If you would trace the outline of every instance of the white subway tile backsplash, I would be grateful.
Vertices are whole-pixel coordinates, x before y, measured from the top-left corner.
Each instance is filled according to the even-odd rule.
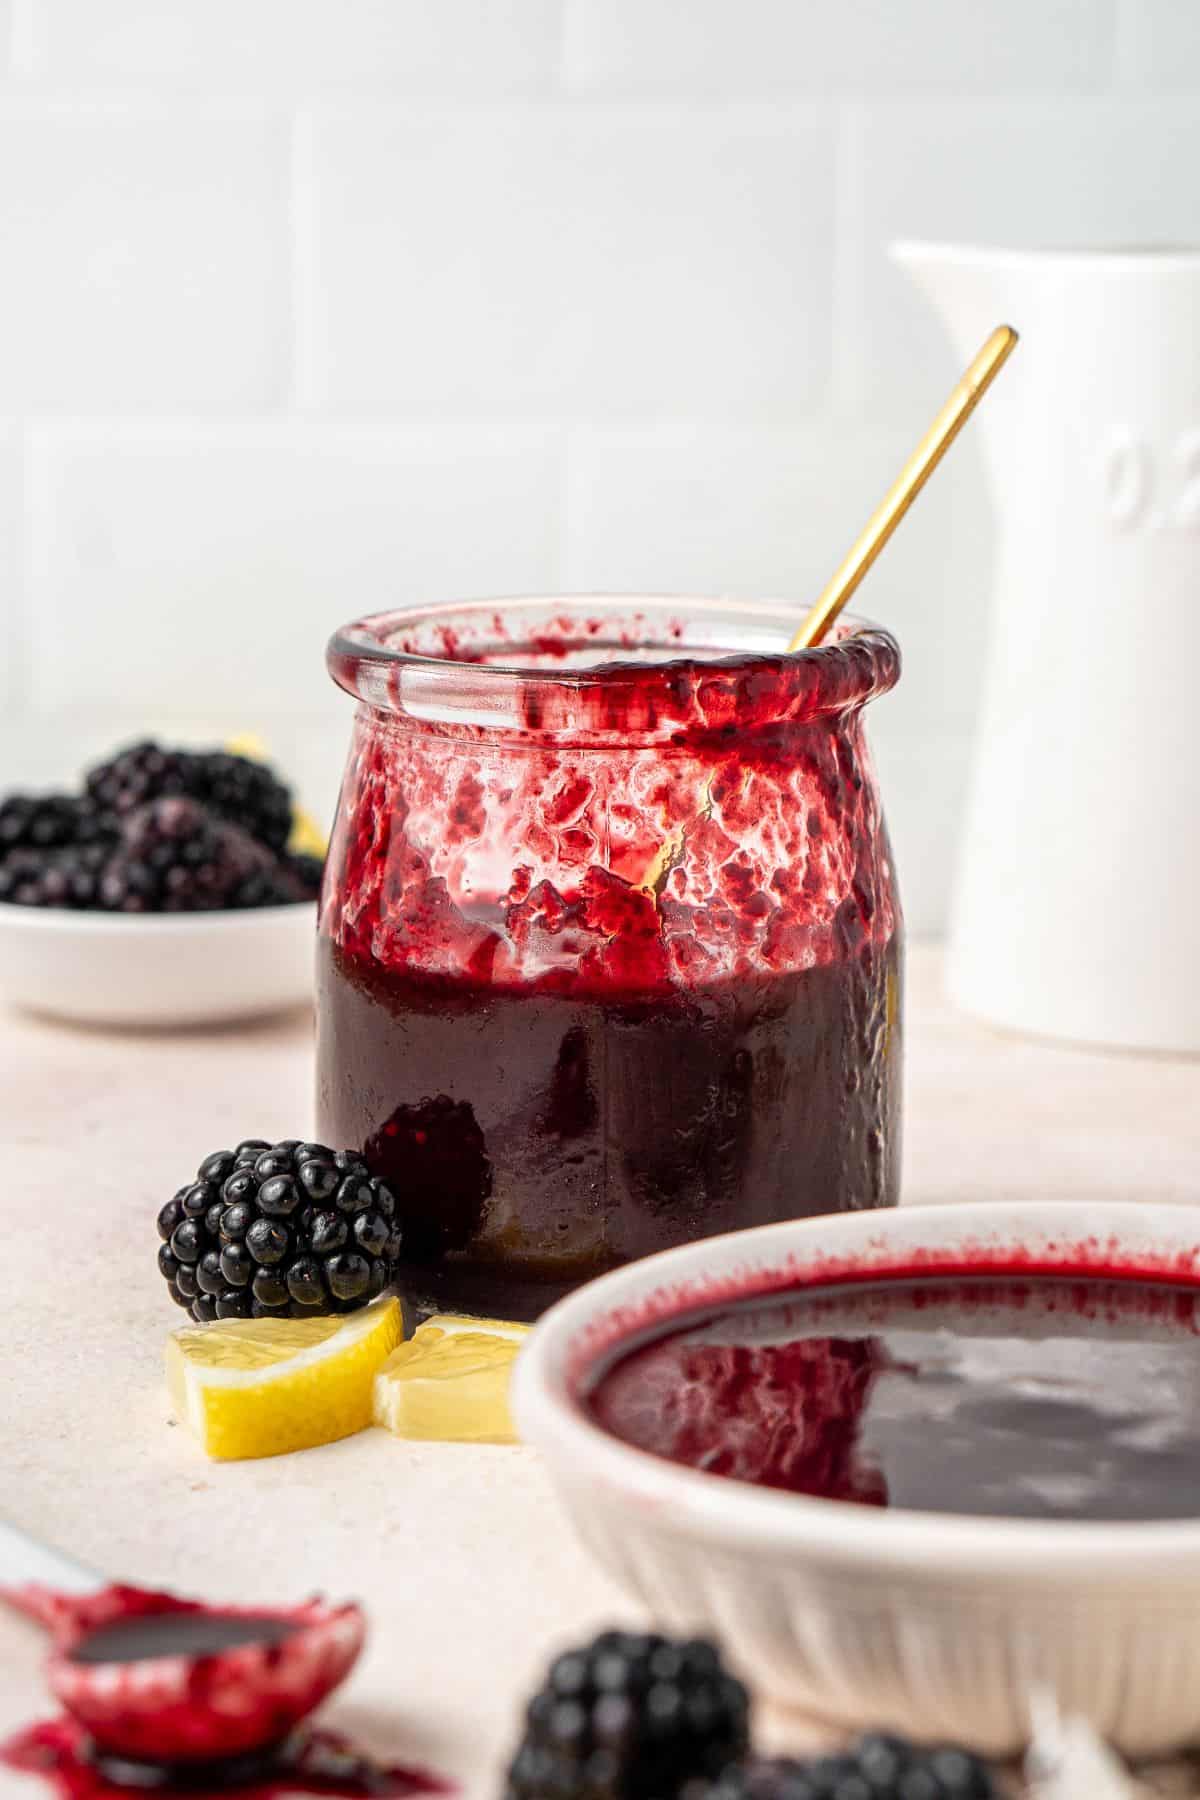
[[[35,412],[81,411],[206,412],[277,404],[285,394],[288,376],[287,142],[284,127],[251,110],[206,108],[188,112],[159,108],[9,101],[0,108],[0,395],[7,410]]]
[[[1200,93],[1200,7],[1191,0],[1121,0],[1117,76],[1122,87],[1140,91],[1167,91]]]
[[[770,432],[681,426],[642,430],[579,430],[569,437],[563,585],[572,590],[639,589],[653,591],[768,595],[794,599],[798,621],[897,473],[912,444],[903,430],[839,424]],[[987,628],[991,512],[976,449],[967,442],[920,500],[857,596],[854,608],[894,629],[905,654],[905,677],[890,704],[902,728],[969,724],[974,716]]]
[[[286,719],[341,714],[322,662],[326,638],[345,619],[407,602],[557,586],[558,456],[546,432],[475,425],[458,432],[435,426],[396,430],[314,430],[298,426],[132,427],[65,425],[40,428],[33,444],[31,477],[36,493],[31,586],[34,704],[44,713],[118,705],[129,718],[208,719],[219,710],[251,729],[262,716]]]
[[[961,727],[950,731],[927,726],[914,736],[898,717],[899,690],[876,703],[871,713],[869,732],[893,848],[907,930],[911,938],[936,936],[944,929],[948,898],[955,880],[961,820],[966,803],[971,756],[971,732]]]
[[[0,0],[0,782],[71,777],[86,758],[140,729],[210,739],[260,723],[319,811],[331,806],[348,721],[321,663],[324,640],[340,618],[391,602],[497,590],[618,587],[812,595],[856,532],[951,380],[958,362],[928,303],[886,259],[898,235],[1028,244],[1200,239],[1200,0],[848,0]],[[863,588],[861,610],[894,626],[906,652],[903,683],[872,714],[911,925],[941,924],[984,654],[994,527],[976,438],[969,432]]]
[[[556,75],[561,33],[561,0],[201,0],[101,0],[20,0],[30,11],[28,63],[31,74],[58,82],[139,84],[234,91],[318,93],[350,87],[436,94],[463,92],[504,93],[547,87]]]
[[[72,782],[79,773],[80,765],[75,755],[76,736],[73,730],[47,732],[31,730],[29,716],[11,705],[0,706],[0,795],[15,791],[43,791]]]
[[[1065,246],[1200,241],[1200,189],[1191,175],[1200,165],[1200,106],[1192,101],[1128,101],[881,106],[862,109],[859,120],[856,269],[837,319],[858,371],[858,388],[842,402],[860,411],[907,419],[917,429],[958,372],[947,341],[924,298],[888,263],[887,244],[900,236],[985,243]],[[981,317],[980,340],[995,320]]]
[[[299,207],[310,209],[307,291],[301,294],[300,393],[308,407],[335,412],[464,415],[501,411],[524,415],[791,417],[823,400],[830,361],[834,132],[832,120],[797,109],[658,109],[549,107],[319,113],[313,119]]]
[[[24,521],[23,445],[19,427],[12,421],[0,420],[0,709],[15,710],[25,686],[25,617],[23,603]]]
[[[569,436],[564,560],[567,587],[596,590],[647,587],[651,590],[799,595],[820,583],[870,507],[875,474],[868,445],[862,470],[848,469],[862,440],[851,449],[846,435],[804,427],[772,429],[682,424],[653,427],[577,428]]]
[[[565,79],[573,89],[618,94],[666,93],[687,95],[868,94],[982,95],[1097,91],[1112,74],[1115,0],[1007,0],[1003,7],[962,0],[859,0],[686,0],[566,0]],[[1159,0],[1159,5],[1189,11],[1188,0]]]
[[[889,484],[911,446],[903,431],[840,425],[754,433],[723,428],[576,432],[569,442],[563,585],[572,590],[623,589],[784,597],[794,601],[797,623]],[[962,768],[971,744],[991,601],[987,574],[992,525],[977,452],[966,442],[919,501],[856,598],[855,610],[890,626],[901,642],[905,669],[897,690],[870,710],[913,927],[929,931],[939,920],[952,865],[963,796]]]

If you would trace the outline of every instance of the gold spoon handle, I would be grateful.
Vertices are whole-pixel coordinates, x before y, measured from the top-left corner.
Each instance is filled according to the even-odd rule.
[[[852,596],[1017,343],[1018,333],[1006,324],[994,330],[962,376],[887,493],[807,615],[788,647],[792,653],[819,643],[848,600]]]

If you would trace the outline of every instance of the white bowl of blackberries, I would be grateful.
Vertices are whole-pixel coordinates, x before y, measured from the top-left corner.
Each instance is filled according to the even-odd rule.
[[[90,1024],[172,1027],[229,1022],[298,1006],[311,997],[313,939],[322,859],[297,847],[297,818],[290,789],[264,761],[226,749],[184,750],[143,741],[90,768],[78,792],[12,793],[0,801],[0,999],[40,1013]]]

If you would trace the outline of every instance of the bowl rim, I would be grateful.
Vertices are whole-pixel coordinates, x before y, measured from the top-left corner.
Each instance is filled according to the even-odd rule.
[[[1064,1584],[1096,1589],[1144,1581],[1178,1584],[1187,1558],[1200,1562],[1200,1499],[1195,1520],[1104,1522],[1040,1520],[864,1507],[845,1502],[784,1493],[682,1467],[619,1440],[589,1419],[573,1397],[571,1368],[606,1321],[617,1335],[623,1308],[686,1288],[687,1281],[757,1270],[769,1281],[770,1264],[808,1254],[810,1268],[831,1245],[895,1238],[907,1253],[942,1244],[955,1232],[965,1246],[992,1232],[1016,1248],[1019,1231],[1047,1236],[1046,1256],[1065,1225],[1111,1247],[1134,1240],[1146,1254],[1188,1255],[1195,1273],[1174,1278],[1200,1292],[1200,1219],[1187,1204],[1024,1200],[927,1204],[790,1221],[689,1243],[624,1266],[579,1288],[544,1314],[517,1360],[511,1401],[521,1437],[543,1453],[552,1469],[588,1505],[617,1502],[670,1533],[748,1556],[831,1560],[875,1574],[993,1582],[999,1577],[1036,1581],[1060,1592]],[[681,1317],[697,1305],[678,1304]],[[1065,1258],[1064,1271],[1081,1272]]]
[[[12,927],[50,933],[69,929],[81,933],[119,936],[135,927],[164,936],[233,929],[254,922],[267,924],[298,916],[307,919],[314,927],[317,915],[316,900],[299,900],[265,907],[228,908],[176,913],[125,913],[60,907],[44,908],[0,902],[0,930]]]

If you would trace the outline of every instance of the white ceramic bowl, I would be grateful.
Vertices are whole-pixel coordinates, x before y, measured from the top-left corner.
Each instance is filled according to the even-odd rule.
[[[851,1727],[883,1726],[1007,1753],[1027,1741],[1030,1695],[1047,1690],[1129,1754],[1161,1753],[1200,1739],[1200,1492],[1195,1523],[1103,1524],[1022,1521],[885,1510],[793,1496],[686,1469],[625,1445],[590,1422],[574,1398],[587,1373],[649,1320],[771,1283],[783,1269],[813,1281],[855,1268],[982,1268],[1029,1254],[1049,1268],[1126,1268],[1200,1278],[1200,1215],[1190,1207],[1016,1203],[917,1208],[799,1221],[696,1243],[628,1266],[579,1290],[546,1315],[518,1361],[513,1400],[521,1435],[541,1450],[576,1527],[599,1560],[671,1630],[712,1632],[762,1693]]]
[[[176,1026],[235,1021],[298,1005],[312,996],[316,904],[299,903],[265,908],[189,914],[130,916],[0,905],[0,1000],[44,1014],[83,1023],[128,1026]]]

